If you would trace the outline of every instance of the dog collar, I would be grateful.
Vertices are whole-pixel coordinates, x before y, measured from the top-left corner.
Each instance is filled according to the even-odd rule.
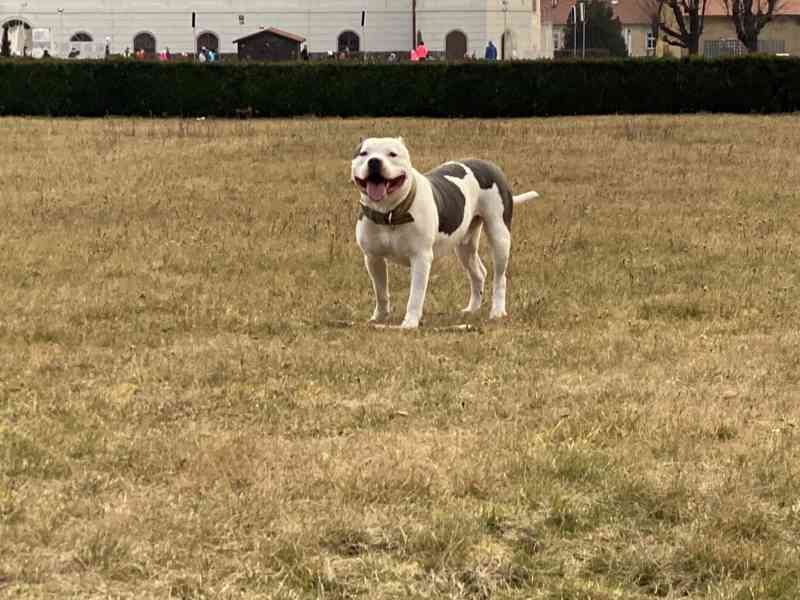
[[[412,187],[407,197],[398,205],[393,209],[387,212],[382,212],[371,208],[363,204],[360,204],[361,210],[361,215],[365,216],[378,225],[399,225],[414,222],[414,218],[409,211],[412,204],[415,198],[416,186],[416,182],[412,180]]]

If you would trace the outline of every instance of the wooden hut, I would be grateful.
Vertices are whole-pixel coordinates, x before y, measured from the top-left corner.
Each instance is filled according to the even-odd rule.
[[[238,55],[239,59],[274,61],[281,61],[298,60],[300,56],[301,45],[306,38],[272,27],[268,29],[261,30],[233,41],[238,46]]]

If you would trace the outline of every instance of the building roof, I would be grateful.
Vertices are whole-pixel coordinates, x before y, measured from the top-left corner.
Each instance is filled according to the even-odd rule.
[[[800,15],[800,0],[778,0],[774,12],[775,15]],[[728,14],[725,5],[722,0],[708,0],[706,11],[706,16],[727,16]],[[766,11],[767,0],[760,0],[762,5],[762,10]],[[753,9],[757,10],[759,0],[754,0],[754,5]]]
[[[615,16],[619,18],[622,24],[650,24],[651,6],[658,7],[658,0],[611,0],[611,4]],[[542,20],[557,25],[566,25],[571,8],[575,4],[575,0],[542,0]]]
[[[306,38],[290,33],[274,27],[273,27],[255,32],[234,40],[233,43],[237,43],[261,36],[266,33],[270,33],[274,35],[288,39],[295,42],[302,43],[306,41]]]
[[[647,24],[651,23],[651,16],[658,5],[658,0],[610,0],[615,16],[619,18],[621,23],[625,25]],[[575,4],[577,0],[542,0],[542,21],[556,25],[566,25],[571,7]],[[775,15],[800,15],[800,0],[778,0],[779,6],[775,11]],[[706,11],[706,16],[728,16],[723,0],[708,0]],[[761,0],[765,5],[767,0]]]

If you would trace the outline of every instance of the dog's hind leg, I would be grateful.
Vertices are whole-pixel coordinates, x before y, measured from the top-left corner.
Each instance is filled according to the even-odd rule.
[[[486,231],[491,249],[494,269],[493,276],[493,287],[492,306],[489,318],[500,318],[506,316],[506,288],[507,284],[506,273],[510,255],[511,237],[509,229],[501,219],[495,219],[486,222]]]
[[[456,247],[456,253],[468,275],[470,283],[470,299],[468,305],[461,312],[468,313],[476,311],[481,307],[484,283],[487,271],[479,256],[478,251],[483,219],[476,217],[471,223],[462,242]]]

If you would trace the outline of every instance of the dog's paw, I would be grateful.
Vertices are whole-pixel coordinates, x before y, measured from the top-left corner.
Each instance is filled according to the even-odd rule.
[[[480,309],[480,305],[475,306],[469,305],[468,306],[464,308],[459,311],[463,314],[471,314],[475,313]]]
[[[391,315],[390,311],[380,312],[376,310],[371,317],[368,322],[371,323],[383,323],[389,320]]]
[[[415,329],[419,327],[419,319],[411,319],[407,318],[401,323],[400,328],[403,329]]]
[[[505,310],[500,311],[496,310],[492,310],[490,314],[490,319],[499,319],[507,317],[507,314]]]

